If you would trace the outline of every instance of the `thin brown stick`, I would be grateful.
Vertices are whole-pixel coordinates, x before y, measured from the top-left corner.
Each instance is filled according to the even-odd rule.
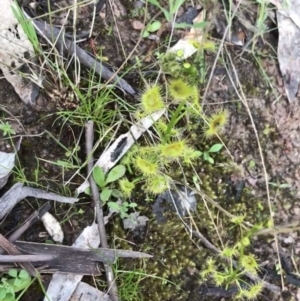
[[[93,200],[96,213],[97,222],[101,245],[104,248],[108,248],[103,212],[100,200],[98,188],[92,176],[90,176],[89,179]],[[93,121],[88,121],[85,126],[86,144],[86,149],[87,157],[89,161],[87,167],[88,167],[87,174],[90,175],[92,174],[93,164],[93,155],[92,153],[94,136]],[[119,301],[117,287],[112,268],[109,264],[104,264],[107,282],[109,289],[109,294],[112,301]]]
[[[22,253],[10,242],[2,235],[0,233],[0,246],[8,252],[9,254],[14,255],[22,255]],[[30,275],[35,277],[37,274],[37,272],[31,263],[27,262],[23,262],[25,263],[19,263],[22,268],[26,269],[26,270]]]
[[[32,225],[38,221],[40,221],[42,216],[51,209],[51,205],[50,202],[47,202],[40,208],[31,215],[26,221],[9,236],[8,239],[12,243],[19,239]],[[4,254],[1,252],[2,250],[0,249],[0,254]]]
[[[33,255],[27,254],[23,255],[0,255],[0,262],[2,263],[21,262],[25,263],[32,262],[52,261],[55,257],[55,255],[47,254],[35,254]]]
[[[58,50],[62,49],[66,53],[74,55],[76,54],[76,56],[82,65],[89,69],[94,70],[98,74],[104,79],[108,80],[106,84],[112,81],[120,88],[126,92],[131,95],[135,95],[135,90],[123,79],[118,77],[117,74],[109,70],[106,66],[96,59],[90,54],[70,40],[65,38],[61,33],[59,29],[53,27],[48,23],[37,20],[32,19],[34,25],[39,35],[46,39],[48,43],[55,46]],[[30,19],[30,17],[24,12],[25,16]],[[56,41],[52,43],[53,39]]]

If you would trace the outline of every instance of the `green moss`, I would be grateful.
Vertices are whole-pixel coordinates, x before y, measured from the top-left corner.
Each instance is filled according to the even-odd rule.
[[[172,300],[180,300],[185,293],[177,290],[172,284],[163,284],[162,278],[172,281],[180,286],[182,281],[182,276],[187,270],[195,267],[200,271],[204,268],[203,265],[211,255],[211,251],[201,247],[203,245],[198,241],[192,240],[184,226],[175,213],[170,213],[168,223],[160,225],[154,220],[149,223],[148,232],[145,240],[142,245],[138,246],[138,250],[153,255],[153,259],[145,260],[143,268],[144,272],[149,275],[145,280],[140,282],[140,288],[145,300],[155,300],[159,301]],[[224,193],[228,188],[228,184],[224,181],[220,184],[219,179],[228,179],[233,172],[233,168],[229,166],[228,158],[220,155],[216,157],[216,162],[223,163],[224,168],[206,163],[201,161],[197,167],[199,170],[199,176],[202,182],[201,187],[204,193],[216,201],[221,206],[230,212],[231,214],[239,216],[247,213],[246,222],[256,223],[267,220],[269,215],[267,208],[262,209],[257,204],[249,189],[244,189],[238,202],[234,198],[229,196]],[[198,229],[202,232],[208,233],[209,240],[216,246],[220,248],[219,234],[226,244],[228,237],[232,245],[240,239],[240,234],[239,227],[234,227],[229,217],[210,204],[207,204],[210,214],[208,214],[207,208],[203,201],[198,200],[197,211],[193,218]],[[115,247],[125,249],[134,249],[133,245],[128,243],[126,234],[120,225],[114,225],[114,231],[115,235],[121,238]],[[138,208],[144,215],[151,216],[151,209],[152,203],[145,203]],[[187,181],[192,181],[191,178],[194,172],[186,170]],[[126,267],[131,270],[135,268],[132,262]],[[221,225],[217,233],[215,229],[215,225]],[[223,263],[219,263],[221,268],[227,266]],[[171,169],[172,174],[177,174],[175,168],[173,173]],[[190,223],[188,217],[185,222]],[[180,178],[180,172],[176,175]],[[151,276],[155,275],[158,279]],[[141,264],[136,262],[137,266]]]
[[[121,238],[115,247],[126,249],[134,249],[154,255],[152,259],[143,261],[143,272],[148,275],[139,285],[145,300],[168,301],[186,300],[185,292],[179,290],[169,283],[165,283],[162,279],[174,282],[180,287],[183,283],[183,275],[195,267],[201,273],[208,258],[213,257],[217,260],[220,270],[226,270],[226,262],[223,262],[209,250],[203,247],[202,243],[192,238],[186,230],[184,225],[175,213],[169,213],[167,223],[159,225],[153,218],[149,223],[145,240],[141,245],[134,245],[127,242],[131,240],[130,234],[126,233],[120,225],[114,228],[115,235]],[[218,153],[212,153],[215,164],[211,164],[201,159],[197,160],[193,167],[184,166],[184,180],[182,174],[182,169],[176,162],[166,165],[162,170],[171,176],[173,180],[192,185],[194,176],[198,175],[201,192],[234,216],[246,216],[244,221],[253,224],[264,224],[269,218],[269,211],[267,206],[263,206],[264,201],[252,195],[251,188],[244,188],[238,198],[234,195],[230,180],[233,173],[243,180],[243,171],[238,166],[234,166],[231,160],[226,154]],[[241,236],[245,236],[247,241],[251,241],[251,235],[246,230],[241,234],[241,227],[233,223],[230,217],[210,203],[204,201],[199,197],[196,211],[192,217],[187,217],[185,221],[194,229],[199,229],[217,248],[222,249],[221,238],[224,245],[234,246],[242,241]],[[203,131],[203,123],[200,118],[189,118],[188,124],[189,128],[186,139],[189,146],[201,151],[207,150],[218,141],[198,139]],[[162,64],[165,71],[182,77],[182,62],[177,61],[173,54],[164,58]],[[251,76],[240,76],[243,85],[252,96],[262,93],[256,82],[259,77],[256,73]],[[144,215],[151,217],[152,203],[144,202],[146,198],[140,190],[135,196],[136,201],[139,205],[138,210]],[[124,260],[124,269],[134,269],[141,266],[137,259],[129,262]],[[184,117],[176,126],[186,127]],[[243,250],[247,256],[251,246],[247,246]],[[195,279],[195,286],[200,280],[199,274]],[[244,72],[249,73],[249,68]]]

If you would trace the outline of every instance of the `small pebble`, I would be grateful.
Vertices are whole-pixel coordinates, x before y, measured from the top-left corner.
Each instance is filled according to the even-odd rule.
[[[139,30],[139,31],[144,29],[145,25],[141,22],[138,20],[132,20],[131,23],[131,27],[132,25],[133,29],[138,30]]]
[[[137,1],[134,3],[134,7],[135,9],[139,9],[143,8],[143,7],[145,3],[144,1]]]

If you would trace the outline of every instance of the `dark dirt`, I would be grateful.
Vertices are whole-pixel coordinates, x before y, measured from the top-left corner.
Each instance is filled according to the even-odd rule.
[[[73,175],[72,171],[67,171],[56,165],[51,163],[65,158],[65,149],[59,146],[57,141],[60,141],[67,149],[73,147],[75,142],[74,137],[79,130],[74,127],[71,129],[67,124],[64,128],[53,113],[53,102],[43,94],[38,101],[44,105],[39,104],[34,108],[24,105],[20,100],[10,85],[3,78],[0,82],[0,91],[2,100],[0,109],[1,113],[1,120],[8,121],[16,133],[15,138],[16,141],[21,134],[23,137],[21,147],[18,153],[18,159],[16,162],[16,167],[7,186],[3,188],[3,193],[13,182],[20,181],[28,185],[71,196],[77,184],[78,179],[75,176],[66,190],[61,184],[69,179]],[[28,198],[26,202],[21,202],[1,225],[1,229],[8,233],[12,231],[18,225],[22,224],[33,212],[33,210],[39,208],[41,204],[38,200]],[[66,241],[68,244],[73,243],[76,238],[81,227],[79,226],[81,218],[76,217],[76,222],[71,220],[65,224],[66,234]],[[92,208],[85,201],[85,204],[77,204],[72,207],[59,205],[59,214],[63,220],[67,215],[75,212],[80,208],[84,208],[87,215],[92,212]],[[25,235],[27,241],[45,241],[49,236],[41,236],[36,227],[27,231]],[[13,152],[13,146],[12,141],[8,138],[2,137],[0,140],[0,150],[6,152]],[[41,225],[38,228],[41,233],[45,233]],[[49,104],[47,108],[47,101]]]
[[[242,53],[239,47],[225,46],[223,56],[229,62],[229,54],[234,63],[234,67],[228,63],[229,75],[223,65],[217,65],[203,108],[209,112],[222,106],[230,111],[230,120],[224,135],[224,140],[231,156],[242,172],[225,175],[214,172],[213,182],[219,184],[230,179],[232,186],[242,181],[247,192],[241,212],[249,215],[247,221],[255,223],[258,201],[267,209],[267,199],[264,175],[255,132],[257,131],[265,161],[269,182],[291,185],[289,189],[278,189],[270,185],[270,194],[276,225],[282,225],[299,220],[300,210],[300,119],[299,95],[292,105],[287,103],[277,61],[271,57],[271,50],[264,56],[260,56],[262,67],[271,82],[266,81],[253,55],[246,52]],[[72,149],[75,145],[82,129],[59,122],[55,113],[62,105],[42,91],[35,109],[22,104],[12,88],[4,79],[0,79],[1,119],[9,122],[18,135],[24,135],[15,172],[1,196],[13,182],[21,180],[17,169],[23,167],[27,185],[35,185],[36,181],[35,171],[39,164],[38,184],[45,189],[66,195],[73,195],[75,189],[81,182],[80,177],[75,177],[67,188],[63,190],[63,185],[73,174],[72,170],[65,170],[49,161],[64,160],[66,151],[45,131],[50,132],[53,137],[68,149]],[[143,239],[134,233],[124,231],[117,217],[108,227],[108,233],[111,244],[119,248],[131,248],[154,254],[154,258],[146,264],[146,271],[167,278],[180,286],[183,291],[178,291],[171,285],[162,286],[161,281],[150,282],[151,288],[145,283],[141,282],[145,300],[170,300],[175,301],[220,300],[220,296],[204,297],[200,289],[199,272],[211,253],[196,240],[197,248],[175,216],[168,225],[155,225],[155,219],[151,220],[151,225],[142,233]],[[95,24],[93,40],[84,42],[82,46],[92,51],[102,49],[102,56],[107,58],[110,66],[115,70],[120,67],[137,42],[140,33],[131,27],[132,18],[124,18],[121,10],[118,22],[109,35],[104,21],[98,15]],[[88,198],[73,206],[53,206],[52,213],[61,221],[68,219],[62,224],[65,235],[65,244],[71,245],[83,228],[93,220],[93,211]],[[0,226],[1,233],[6,235],[23,222],[42,203],[37,200],[29,199],[20,203]],[[252,249],[260,261],[273,268],[278,263],[276,251],[272,236],[255,238]],[[278,235],[280,252],[288,258],[292,257],[295,263],[293,269],[296,273],[299,266],[300,242],[298,231]],[[36,242],[45,242],[50,237],[39,223],[35,228],[29,230],[21,239]],[[80,12],[80,29],[90,28],[90,7]],[[147,41],[140,44],[127,66],[134,62],[134,57],[146,53],[154,42]],[[238,86],[239,81],[254,122],[255,130],[248,112],[235,91],[234,86]],[[36,300],[42,296],[35,285],[21,300]],[[12,151],[11,141],[0,137],[0,151]],[[286,290],[295,294],[294,300],[300,300],[300,289],[287,283]],[[144,201],[140,204],[143,214],[151,216],[150,206]],[[137,75],[133,71],[124,78],[139,86],[136,82]],[[127,270],[136,268],[137,264],[124,259],[124,266]],[[215,55],[210,54],[206,58],[206,64],[210,71]],[[63,11],[53,19],[59,25],[67,13]],[[274,300],[273,296],[266,291],[258,300]],[[236,205],[220,200],[221,205],[228,211]],[[213,241],[209,227],[205,227],[202,221],[202,231]],[[80,160],[85,160],[84,145],[82,140],[82,149],[79,153]],[[270,41],[276,50],[276,41],[273,36],[264,38]],[[226,235],[227,228],[220,222],[220,233]],[[70,3],[57,1],[54,4],[63,7]],[[281,300],[290,300],[290,296],[282,295]],[[80,208],[84,211],[83,215],[76,214]],[[222,193],[221,188],[216,193],[219,197]],[[230,198],[234,194],[230,185]],[[45,283],[49,282],[49,277],[45,276]],[[238,80],[233,76],[236,71]],[[121,36],[122,44],[118,42]]]

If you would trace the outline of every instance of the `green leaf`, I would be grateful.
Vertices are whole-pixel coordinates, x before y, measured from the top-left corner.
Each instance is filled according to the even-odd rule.
[[[87,187],[84,192],[86,194],[90,196],[91,196],[91,188],[89,187]]]
[[[125,212],[129,211],[128,210],[128,207],[122,206],[120,208],[120,213]]]
[[[105,176],[104,172],[102,168],[98,166],[96,166],[95,168],[94,166],[93,173],[93,177],[95,181],[100,188],[104,188],[105,186]]]
[[[18,275],[18,271],[15,269],[11,269],[8,271],[8,275],[14,278],[16,278]]]
[[[170,12],[169,12],[161,6],[157,0],[148,0],[148,2],[158,7],[164,14],[167,21],[170,22],[171,20],[171,16]]]
[[[280,184],[279,188],[291,188],[291,185],[287,183],[283,183],[285,184]]]
[[[155,32],[158,31],[161,27],[161,22],[157,21],[152,22],[151,24],[147,25],[146,29],[147,31],[153,33],[151,32]]]
[[[2,301],[15,301],[16,299],[15,298],[15,294],[11,293],[7,293],[4,300]]]
[[[221,144],[214,144],[209,150],[208,152],[213,153],[219,152],[222,148],[224,146]]]
[[[209,163],[214,164],[214,159],[211,157],[208,158]]]
[[[122,192],[116,189],[112,189],[112,196],[116,198],[122,198],[123,196]]]
[[[26,288],[30,285],[31,281],[31,277],[30,276],[27,272],[26,270],[21,270],[17,278],[11,279],[7,281],[13,288],[14,293],[15,292],[18,292]]]
[[[120,205],[118,203],[114,202],[109,202],[107,203],[109,207],[110,209],[111,207],[111,209],[116,211],[119,212],[120,210]]]
[[[24,15],[20,7],[16,1],[14,1],[13,5],[11,5],[12,10],[15,17],[18,21],[28,38],[31,42],[36,50],[39,50],[39,44],[37,36],[37,34],[33,25]]]
[[[208,22],[201,22],[194,24],[180,23],[176,23],[174,24],[174,28],[182,29],[189,28],[198,28],[202,29],[206,27],[207,23]]]
[[[256,164],[254,160],[251,160],[249,163],[248,168],[250,168],[250,169],[255,167]]]
[[[144,30],[143,33],[142,37],[145,38],[149,37],[150,33],[146,30]]]
[[[108,201],[112,193],[112,190],[107,188],[104,188],[101,193],[100,196],[101,201],[105,203]]]
[[[18,276],[18,277],[22,279],[26,279],[30,278],[30,276],[26,270],[21,270]]]
[[[134,208],[138,206],[137,205],[136,203],[130,203],[129,206],[130,208]]]
[[[195,157],[200,157],[203,153],[200,151],[196,151],[193,153]]]
[[[160,8],[161,8],[161,7],[158,1],[156,0],[148,0],[148,2]]]
[[[23,280],[18,278],[13,279],[9,280],[9,281],[11,281],[10,283],[14,286],[14,290],[17,291],[19,290],[19,288],[23,282]]]
[[[210,157],[208,153],[209,152],[204,152],[203,155],[204,160],[208,161]]]
[[[291,188],[291,185],[287,183],[282,183],[284,184],[277,183],[269,182],[269,186],[270,185],[279,189],[286,188]]]
[[[129,217],[129,215],[125,212],[120,212],[120,217],[123,219]]]
[[[107,184],[113,182],[114,182],[124,176],[126,170],[124,165],[118,165],[111,170],[108,175],[105,183]]]
[[[2,287],[0,287],[0,300],[4,300],[4,299],[6,295],[6,289]]]
[[[170,12],[171,14],[175,14],[178,10],[181,5],[186,1],[184,0],[175,0],[175,4],[174,1],[172,6],[170,6]]]

